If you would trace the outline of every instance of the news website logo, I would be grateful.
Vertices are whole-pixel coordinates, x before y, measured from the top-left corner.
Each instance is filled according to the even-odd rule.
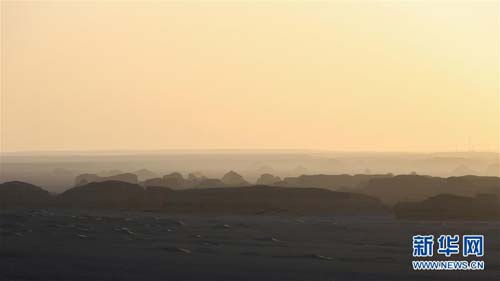
[[[484,257],[484,235],[462,235],[462,237],[456,235],[443,234],[436,239],[437,245],[437,249],[436,254],[447,258],[454,256],[460,256],[460,252],[462,257]],[[485,270],[485,264],[483,260],[429,260],[413,260],[412,265],[414,270]],[[415,235],[413,238],[413,258],[425,258],[434,257],[435,239],[434,235]]]

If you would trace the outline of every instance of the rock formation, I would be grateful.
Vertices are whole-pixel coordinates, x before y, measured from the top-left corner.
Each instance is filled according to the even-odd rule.
[[[401,219],[430,220],[451,220],[455,219],[466,220],[496,220],[500,219],[500,202],[496,194],[480,194],[474,197],[468,197],[449,194],[442,194],[428,198],[420,202],[402,202],[398,203],[394,206],[394,210],[397,217]]]
[[[302,175],[298,177],[288,177],[284,178],[281,182],[274,184],[278,186],[289,187],[312,187],[323,188],[331,190],[357,190],[363,188],[371,179],[380,178],[388,178],[393,176],[389,174],[369,175],[362,174],[354,175],[343,174],[339,175],[328,175],[321,174],[317,175]]]
[[[271,185],[271,186],[281,181],[281,178],[268,173],[264,173],[266,174],[262,174],[256,182],[257,185]]]
[[[101,182],[94,182],[72,188],[64,192],[57,197],[58,204],[69,207],[84,207],[91,208],[95,207],[104,208],[136,208],[140,206],[144,195],[144,190],[140,185],[126,182],[116,181],[105,181]]]
[[[113,181],[119,181],[131,183],[138,183],[138,176],[132,173],[122,173],[124,174],[119,174],[106,177],[102,177],[95,174],[82,174],[77,176],[75,180],[75,186],[85,185],[86,184],[94,182]]]
[[[401,175],[390,178],[386,178],[372,179],[365,188],[360,191],[365,194],[377,197],[387,204],[393,205],[398,202],[407,201],[418,201],[441,194],[452,194],[462,196],[474,196],[479,193],[495,194],[500,195],[500,178],[496,177],[490,177],[468,176],[443,178],[437,177],[414,175]]]
[[[15,206],[23,206],[34,207],[49,204],[53,199],[51,195],[45,190],[40,187],[28,183],[17,181],[11,181],[0,184],[0,207]]]
[[[175,189],[184,188],[187,186],[187,183],[183,176],[179,173],[177,172],[173,172],[173,173],[166,175],[163,176],[163,180],[165,184],[165,186]]]
[[[145,180],[157,177],[159,176],[155,173],[147,169],[139,169],[141,170],[137,170],[131,173],[137,175],[138,179],[141,180]]]
[[[234,171],[230,171],[223,176],[221,180],[224,185],[229,186],[245,186],[249,185],[249,184],[242,176],[235,172]]]

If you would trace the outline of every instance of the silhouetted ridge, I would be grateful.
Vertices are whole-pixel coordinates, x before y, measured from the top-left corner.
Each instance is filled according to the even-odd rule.
[[[16,205],[25,206],[37,206],[47,204],[51,202],[52,198],[47,191],[38,186],[29,183],[18,181],[11,181],[0,184],[0,206],[18,206]]]
[[[315,214],[350,214],[365,213],[374,214],[388,211],[377,199],[366,195],[331,191],[315,188],[286,188],[266,186],[249,186],[247,187],[236,187],[180,190],[170,193],[164,205],[166,210],[172,212],[217,213],[255,214],[264,213]]]
[[[349,175],[345,174],[339,175],[328,175],[321,174],[317,175],[302,175],[298,177],[286,177],[281,181],[273,184],[277,186],[290,187],[315,187],[328,189],[333,190],[352,190],[359,189],[365,186],[371,179],[380,178],[388,178],[392,177],[392,174],[373,175],[366,175],[362,174],[356,175]]]
[[[468,197],[449,194],[441,194],[429,198],[420,202],[400,202],[394,206],[394,210],[397,217],[403,219],[432,220],[446,220],[450,219],[473,220],[483,220],[500,219],[500,202],[498,198],[495,194],[481,194],[475,197]]]
[[[267,186],[229,187],[175,190],[163,187],[148,186],[145,190],[140,185],[114,181],[106,181],[74,187],[59,195],[57,199],[60,206],[72,207],[127,208],[150,210],[159,210],[176,213],[198,213],[241,214],[280,213],[289,214],[374,214],[386,212],[387,208],[381,204],[378,199],[365,195],[352,193],[337,192],[316,188],[287,188]]]
[[[367,186],[362,191],[363,193],[380,198],[384,202],[388,204],[394,204],[401,201],[412,201],[423,200],[429,197],[444,193],[465,196],[474,196],[479,193],[483,193],[500,194],[500,178],[496,177],[465,176],[459,177],[441,178],[437,177],[413,175],[400,175],[390,178],[385,178],[371,179]]]
[[[138,183],[138,176],[132,173],[122,173],[124,174],[120,174],[104,177],[99,176],[95,174],[82,174],[77,176],[75,180],[75,186],[78,186],[83,185],[94,182],[115,181],[119,181],[131,183]]]
[[[138,179],[141,180],[145,180],[157,177],[159,176],[155,173],[147,169],[141,169],[131,172],[136,175],[137,175]]]
[[[57,197],[58,203],[66,206],[79,207],[94,207],[117,208],[131,208],[138,207],[141,205],[144,193],[144,189],[139,185],[126,182],[116,181],[106,181],[102,182],[95,182],[72,188],[64,192]]]
[[[142,184],[145,187],[151,187],[149,186],[156,187],[168,187],[168,182],[166,181],[162,178],[153,178],[145,180]]]

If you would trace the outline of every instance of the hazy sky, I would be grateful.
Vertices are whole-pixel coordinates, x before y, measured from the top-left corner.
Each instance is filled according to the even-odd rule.
[[[103,2],[97,3],[44,2],[18,3],[2,1],[1,8],[1,151],[30,150],[158,149],[290,149],[447,151],[469,149],[469,143],[477,150],[499,150],[499,3],[405,3],[341,2],[317,4],[249,3],[244,4]]]

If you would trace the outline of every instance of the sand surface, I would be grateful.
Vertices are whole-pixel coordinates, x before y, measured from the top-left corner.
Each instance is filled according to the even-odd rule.
[[[177,215],[149,212],[143,212],[51,209],[43,210],[0,210],[0,280],[9,280],[190,280],[209,281],[256,280],[436,280],[500,280],[500,222],[424,222],[398,221],[391,217],[347,217],[251,216]],[[411,237],[415,234],[469,234],[485,234],[486,270],[482,272],[414,272],[411,268]],[[464,259],[458,255],[455,259]]]

